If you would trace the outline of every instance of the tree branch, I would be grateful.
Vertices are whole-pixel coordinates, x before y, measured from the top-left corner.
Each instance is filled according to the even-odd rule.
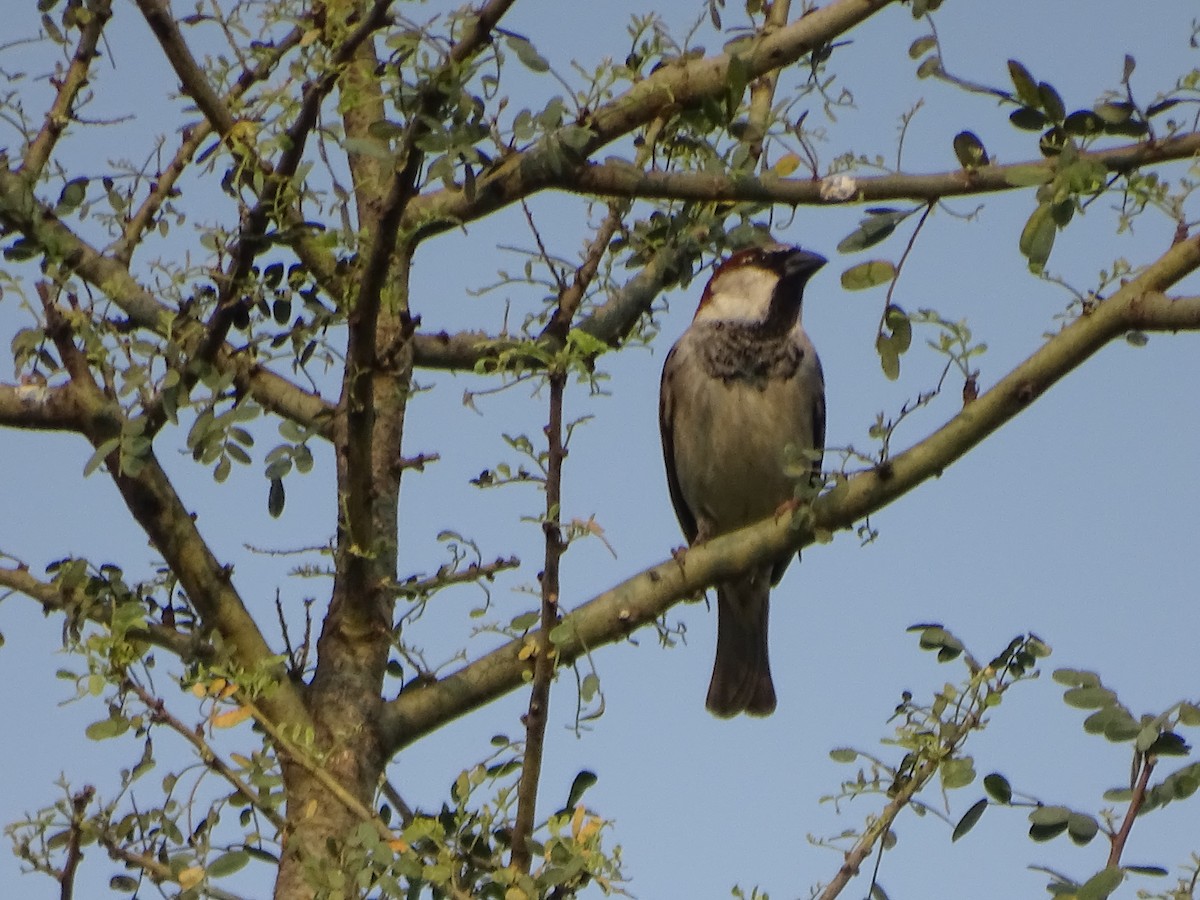
[[[175,313],[136,281],[125,265],[99,252],[70,229],[37,199],[26,179],[0,166],[0,224],[16,230],[42,250],[48,259],[102,292],[130,317],[132,324],[163,336],[169,334],[187,352],[192,352],[205,333],[200,323],[176,319]],[[332,409],[324,400],[261,366],[246,354],[225,346],[217,356],[216,363],[223,371],[233,371],[237,385],[270,411],[327,435]]]
[[[631,87],[625,94],[603,105],[578,124],[590,130],[592,137],[577,151],[581,161],[608,144],[647,124],[667,109],[687,108],[712,97],[722,96],[728,88],[729,69],[736,55],[747,78],[757,78],[792,63],[890,5],[895,0],[834,0],[789,25],[738,45],[728,53],[697,59],[679,59],[661,67]],[[476,180],[474,191],[445,189],[412,199],[400,223],[401,231],[416,231],[421,239],[474,220],[563,180],[559,149],[555,142],[544,142],[506,157]]]
[[[1110,836],[1110,852],[1107,862],[1107,868],[1119,867],[1123,852],[1135,821],[1145,803],[1149,782],[1157,760],[1155,756],[1143,755],[1140,760],[1140,771],[1136,782],[1133,786],[1132,795],[1124,818],[1118,831]]]
[[[666,284],[678,279],[681,268],[691,262],[696,252],[694,247],[681,246],[687,242],[677,242],[664,247],[623,286],[609,296],[608,300],[582,319],[576,327],[585,333],[615,347],[632,331],[641,317],[647,312]],[[494,361],[502,354],[509,354],[528,343],[528,339],[495,336],[482,332],[462,332],[454,334],[439,333],[414,335],[414,367],[460,371],[472,371],[478,363]],[[532,356],[520,362],[533,368],[540,367],[543,360]],[[552,335],[544,333],[542,340],[554,347]]]
[[[112,620],[112,611],[109,603],[99,604],[90,599],[86,605],[80,602],[72,592],[66,592],[57,584],[44,582],[32,576],[27,567],[0,567],[0,586],[19,592],[40,604],[46,614],[55,613],[71,614],[77,610],[86,609],[86,619],[102,626],[108,626]],[[131,640],[142,641],[169,651],[184,660],[211,654],[211,646],[197,636],[184,633],[164,625],[148,622],[141,626],[129,629],[126,633]]]
[[[996,384],[929,437],[880,466],[847,479],[814,504],[811,524],[801,525],[772,518],[691,548],[682,554],[639,573],[566,614],[558,629],[566,636],[556,643],[559,664],[565,665],[598,646],[620,640],[635,629],[656,619],[675,603],[713,583],[810,544],[814,533],[850,529],[860,519],[885,507],[927,479],[935,477],[1027,407],[1053,385],[1111,341],[1131,331],[1200,331],[1200,297],[1172,299],[1161,292],[1200,267],[1200,239],[1190,238],[1174,246],[1116,293],[1065,327]],[[531,635],[503,646],[433,684],[413,687],[386,705],[384,728],[393,753],[431,730],[519,686],[527,664],[517,656],[525,642],[538,639]]]
[[[82,27],[79,40],[67,70],[57,82],[57,92],[38,134],[28,147],[18,172],[33,182],[37,181],[44,169],[56,144],[72,118],[72,106],[79,93],[87,84],[90,67],[97,54],[96,50],[103,30],[111,18],[111,0],[97,0],[88,10],[90,17]]]
[[[52,387],[31,379],[27,383],[16,385],[0,385],[0,426],[4,426],[39,431],[81,431],[84,417],[70,390],[63,387]]]
[[[183,140],[167,167],[157,174],[152,190],[126,224],[120,239],[110,247],[110,251],[119,262],[128,265],[142,237],[204,140],[214,132],[209,119],[204,119],[183,131]],[[274,71],[285,55],[299,44],[305,32],[299,28],[295,28],[277,43],[269,45],[270,51],[259,65],[243,72],[224,100],[227,105],[240,100],[253,85],[264,80]]]
[[[1009,180],[1015,170],[1042,169],[1051,174],[1055,160],[1039,158],[1006,165],[993,165],[928,174],[894,174],[853,178],[854,193],[849,201],[823,198],[821,181],[770,177],[730,176],[706,173],[646,171],[628,161],[586,165],[560,175],[542,184],[591,196],[704,201],[761,202],[795,205],[822,205],[839,202],[872,202],[901,199],[927,200],[1027,189],[1027,184],[1015,185]],[[1200,152],[1200,132],[1192,132],[1153,142],[1141,142],[1108,149],[1080,152],[1079,159],[1100,162],[1111,173],[1124,173],[1148,164],[1190,159]]]
[[[256,672],[273,654],[232,583],[232,572],[218,563],[150,447],[136,458],[136,470],[123,468],[121,449],[113,449],[105,460],[108,472],[130,512],[176,576],[200,616],[205,629],[215,630],[231,650],[235,663]],[[123,431],[124,414],[93,380],[86,355],[75,345],[69,322],[52,300],[48,286],[37,285],[47,320],[47,334],[53,339],[71,378],[69,388],[82,415],[82,432],[97,449]],[[279,721],[305,725],[310,721],[299,691],[279,665],[277,687],[263,702]]]
[[[164,724],[183,738],[195,749],[197,757],[209,768],[225,779],[246,804],[260,813],[281,833],[286,826],[284,819],[276,809],[264,803],[259,791],[249,786],[233,768],[224,760],[202,736],[202,729],[189,727],[168,711],[163,700],[153,695],[141,685],[131,679],[126,679],[126,686],[134,692],[145,706],[154,722]]]

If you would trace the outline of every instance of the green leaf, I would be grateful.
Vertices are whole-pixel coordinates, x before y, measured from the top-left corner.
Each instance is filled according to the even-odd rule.
[[[1043,113],[1032,107],[1021,107],[1010,114],[1009,119],[1014,126],[1022,130],[1035,131],[1043,129],[1048,121]]]
[[[1135,746],[1139,753],[1146,753],[1159,736],[1159,730],[1157,725],[1151,723],[1140,728],[1136,737]]]
[[[590,701],[594,698],[600,687],[600,681],[598,677],[594,672],[590,672],[582,679],[579,690],[580,696],[585,702]]]
[[[1051,207],[1049,203],[1041,203],[1035,209],[1026,223],[1019,240],[1019,251],[1027,257],[1029,268],[1036,272],[1041,272],[1052,250],[1057,228],[1053,219]]]
[[[85,730],[85,734],[89,739],[97,741],[118,737],[130,729],[130,722],[124,718],[118,717],[111,717],[91,723]]]
[[[1147,753],[1162,756],[1187,756],[1191,748],[1182,737],[1172,732],[1162,732],[1146,751]]]
[[[1136,109],[1133,104],[1126,102],[1105,102],[1097,105],[1093,108],[1097,116],[1107,125],[1120,125],[1129,121]]]
[[[1046,842],[1056,837],[1065,831],[1067,826],[1066,822],[1062,822],[1051,825],[1031,825],[1028,833],[1030,838],[1038,842]]]
[[[898,380],[900,373],[899,355],[889,340],[884,334],[880,333],[876,340],[876,347],[880,360],[881,366],[886,378],[893,381]]]
[[[1063,129],[1069,134],[1082,137],[1086,137],[1101,133],[1104,129],[1104,122],[1093,110],[1077,110],[1066,117],[1063,123]]]
[[[877,208],[868,211],[868,215],[860,221],[857,228],[843,239],[836,248],[842,253],[849,253],[865,249],[884,240],[895,230],[896,226],[915,211],[915,209],[899,210],[888,208]]]
[[[277,518],[282,514],[286,500],[284,484],[281,478],[271,479],[268,500],[268,512],[273,518]]]
[[[1058,684],[1070,687],[1091,687],[1100,685],[1099,676],[1093,672],[1066,668],[1062,668],[1054,671],[1051,678]]]
[[[1119,887],[1125,876],[1119,867],[1111,867],[1103,870],[1094,875],[1083,884],[1076,893],[1076,900],[1105,900]]]
[[[889,261],[883,260],[871,260],[854,266],[844,271],[841,276],[841,286],[847,290],[861,290],[887,283],[895,277],[897,271],[895,265]]]
[[[926,35],[915,40],[911,43],[908,52],[911,59],[915,60],[937,46],[937,41],[935,37],[931,35]]]
[[[64,186],[55,207],[55,212],[60,215],[70,212],[82,204],[86,197],[86,189],[88,185],[88,178],[80,177],[68,181]]]
[[[505,42],[523,64],[532,71],[540,73],[548,71],[550,67],[548,61],[540,55],[531,43],[524,37],[510,33],[505,35]]]
[[[1064,693],[1064,702],[1069,706],[1080,709],[1098,709],[1113,703],[1116,699],[1115,693],[1109,689],[1099,686],[1085,687],[1071,688]]]
[[[988,805],[987,799],[980,799],[965,813],[956,825],[952,834],[952,842],[956,842],[960,838],[969,832],[979,820],[986,809]]]
[[[568,796],[566,805],[566,809],[570,810],[574,809],[586,791],[598,781],[598,777],[595,773],[588,770],[582,770],[577,774],[572,783]]]
[[[983,783],[985,790],[996,802],[1007,805],[1011,803],[1012,795],[1011,785],[1005,777],[998,773],[992,773],[984,777]]]
[[[106,457],[120,446],[120,437],[115,437],[107,440],[97,447],[94,452],[85,464],[83,471],[84,478],[96,470],[104,461]]]
[[[206,867],[206,874],[211,878],[219,878],[231,875],[239,871],[246,866],[250,859],[249,854],[242,850],[225,852]]]
[[[1140,725],[1126,709],[1119,707],[1119,714],[1105,724],[1104,737],[1111,742],[1122,743],[1134,739],[1140,731]]]
[[[1068,835],[1075,844],[1081,846],[1085,845],[1093,839],[1099,830],[1099,826],[1097,822],[1092,816],[1076,812],[1072,812],[1068,820],[1067,827]]]
[[[1065,106],[1056,89],[1048,83],[1043,81],[1038,84],[1038,93],[1040,100],[1040,106],[1051,121],[1060,122],[1064,120],[1066,113]]]
[[[569,641],[576,635],[576,631],[574,623],[568,620],[564,620],[552,628],[548,636],[551,643],[556,645],[563,644]]]
[[[829,751],[829,757],[834,761],[840,763],[850,763],[855,761],[858,756],[858,752],[850,748],[836,748]]]
[[[945,789],[955,789],[967,786],[973,782],[976,776],[972,758],[968,757],[949,759],[942,761],[940,768],[940,772],[943,785]]]
[[[525,631],[535,626],[538,622],[540,618],[540,614],[536,611],[530,611],[515,617],[511,620],[510,625],[514,630],[521,631]]]
[[[1146,876],[1159,877],[1164,877],[1169,874],[1167,869],[1158,866],[1142,865],[1123,865],[1125,871]]]
[[[1124,61],[1122,83],[1127,83],[1136,68],[1136,60],[1131,54],[1125,54]]]
[[[1033,825],[1044,826],[1062,825],[1065,829],[1071,815],[1071,810],[1062,806],[1054,805],[1052,806],[1040,806],[1029,813],[1029,820]]]
[[[911,347],[912,331],[911,321],[903,309],[893,304],[887,307],[884,318],[885,324],[892,332],[892,339],[898,353],[903,354]]]
[[[936,55],[932,55],[923,60],[919,66],[916,73],[918,78],[922,79],[939,74],[942,70],[942,66],[940,57]]]
[[[980,139],[971,131],[962,131],[957,134],[952,141],[954,152],[961,166],[966,169],[989,165],[989,158],[985,148]]]
[[[1027,106],[1036,107],[1040,105],[1040,95],[1037,84],[1027,69],[1018,61],[1010,59],[1007,63],[1009,73],[1019,100]]]
[[[1191,727],[1200,726],[1200,708],[1194,704],[1185,702],[1180,704],[1178,711],[1179,719],[1180,724]]]

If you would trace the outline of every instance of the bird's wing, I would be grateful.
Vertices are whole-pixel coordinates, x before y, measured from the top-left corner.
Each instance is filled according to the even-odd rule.
[[[667,385],[675,377],[678,345],[669,352],[664,365],[660,390],[659,414],[661,439],[669,493],[679,522],[689,544],[694,543],[698,530],[696,518],[685,502],[677,474],[674,441],[674,423],[675,411],[670,401],[670,394],[678,396],[678,392],[668,392]]]

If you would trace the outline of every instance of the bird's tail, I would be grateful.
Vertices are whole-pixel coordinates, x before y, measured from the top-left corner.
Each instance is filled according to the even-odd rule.
[[[768,653],[768,615],[771,566],[758,571],[718,585],[718,635],[714,667],[706,701],[707,710],[720,717],[730,717],[742,712],[757,716],[770,715],[776,707],[776,697],[769,668]]]

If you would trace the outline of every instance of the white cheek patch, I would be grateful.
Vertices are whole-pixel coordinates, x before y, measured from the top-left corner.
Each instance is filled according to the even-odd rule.
[[[766,319],[773,293],[779,279],[774,273],[755,266],[743,266],[721,274],[711,287],[707,301],[697,312],[695,321],[716,320],[762,321]]]

